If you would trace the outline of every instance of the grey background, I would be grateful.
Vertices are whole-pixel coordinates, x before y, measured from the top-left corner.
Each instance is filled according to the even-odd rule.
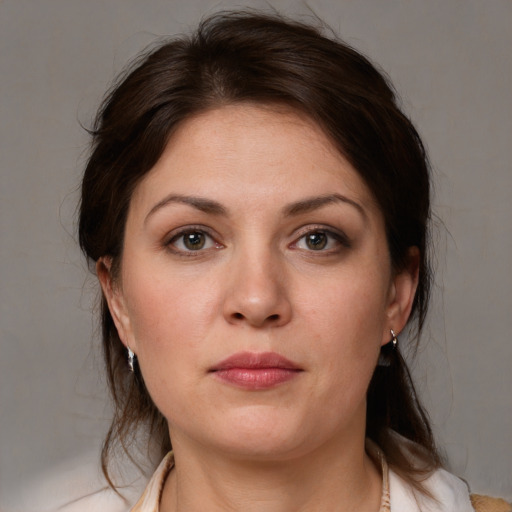
[[[305,2],[251,2],[99,0],[0,0],[0,316],[0,507],[19,505],[44,476],[83,467],[76,479],[91,477],[109,412],[92,314],[96,288],[76,247],[74,217],[80,173],[87,153],[87,137],[80,124],[89,125],[103,94],[113,78],[135,54],[159,36],[187,31],[203,14],[225,7],[246,5],[263,8],[272,5],[288,15],[307,15],[311,12]],[[449,0],[365,0],[361,1],[311,0],[307,4],[348,42],[371,57],[390,75],[429,149],[436,180],[435,210],[444,223],[437,222],[438,269],[432,313],[414,371],[441,445],[446,449],[452,470],[469,481],[473,490],[512,498],[512,264],[512,182],[510,149],[512,145],[512,1],[506,0],[475,1]]]

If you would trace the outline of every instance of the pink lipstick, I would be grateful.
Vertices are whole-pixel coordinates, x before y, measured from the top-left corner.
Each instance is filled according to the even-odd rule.
[[[210,371],[218,379],[232,385],[249,390],[259,390],[268,389],[290,380],[297,376],[303,370],[294,363],[274,352],[258,353],[242,352],[233,355],[222,361],[213,367]]]

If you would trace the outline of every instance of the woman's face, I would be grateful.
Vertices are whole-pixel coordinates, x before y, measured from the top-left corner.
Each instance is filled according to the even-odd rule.
[[[120,276],[111,283],[106,264],[97,268],[122,340],[136,353],[147,388],[157,407],[168,420],[172,443],[189,443],[241,456],[280,458],[296,456],[314,448],[364,438],[366,391],[382,345],[390,340],[390,328],[399,331],[406,322],[415,288],[415,272],[392,273],[383,219],[376,202],[360,177],[313,122],[289,111],[245,105],[221,107],[188,120],[173,135],[159,161],[136,188],[129,208]]]

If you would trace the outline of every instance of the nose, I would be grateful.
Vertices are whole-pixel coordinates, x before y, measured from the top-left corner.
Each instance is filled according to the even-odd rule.
[[[226,290],[224,305],[224,315],[227,321],[232,324],[245,324],[259,328],[284,326],[290,321],[292,314],[292,309],[289,295],[290,291],[287,282],[287,278],[278,257],[273,257],[269,251],[263,255],[263,250],[256,254],[240,254],[230,265],[229,285]]]

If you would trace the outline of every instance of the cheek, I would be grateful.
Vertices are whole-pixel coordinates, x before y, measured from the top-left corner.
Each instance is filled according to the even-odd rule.
[[[386,324],[386,287],[377,285],[379,279],[358,279],[354,273],[351,278],[339,283],[333,280],[317,288],[320,292],[305,294],[301,306],[303,312],[301,316],[305,319],[304,328],[310,330],[315,348],[311,353],[312,358],[318,365],[325,364],[328,370],[323,375],[341,389],[360,385],[365,387],[371,378],[379,353],[383,330]]]
[[[371,272],[367,276],[354,272],[347,272],[345,276],[335,276],[321,281],[317,281],[314,286],[307,286],[300,292],[302,315],[308,318],[314,328],[320,329],[331,338],[335,334],[346,340],[350,340],[354,348],[361,347],[372,341],[380,344],[382,329],[386,322],[387,300],[388,290],[381,275],[372,276]]]
[[[193,358],[195,352],[199,351],[218,309],[216,290],[206,279],[196,279],[183,273],[170,272],[164,268],[150,269],[145,268],[144,275],[139,275],[135,272],[130,273],[128,268],[126,274],[131,277],[126,279],[125,293],[132,332],[141,368],[147,367],[147,375],[154,375],[153,368],[165,365],[179,366],[181,361],[187,358]]]
[[[198,388],[201,376],[200,369],[205,356],[205,343],[211,330],[211,326],[216,309],[216,298],[209,288],[191,285],[188,281],[174,277],[158,280],[148,280],[146,276],[132,293],[129,305],[133,336],[136,343],[138,360],[144,380],[150,395],[158,408],[169,421],[174,416],[185,417],[191,416],[189,390]]]

